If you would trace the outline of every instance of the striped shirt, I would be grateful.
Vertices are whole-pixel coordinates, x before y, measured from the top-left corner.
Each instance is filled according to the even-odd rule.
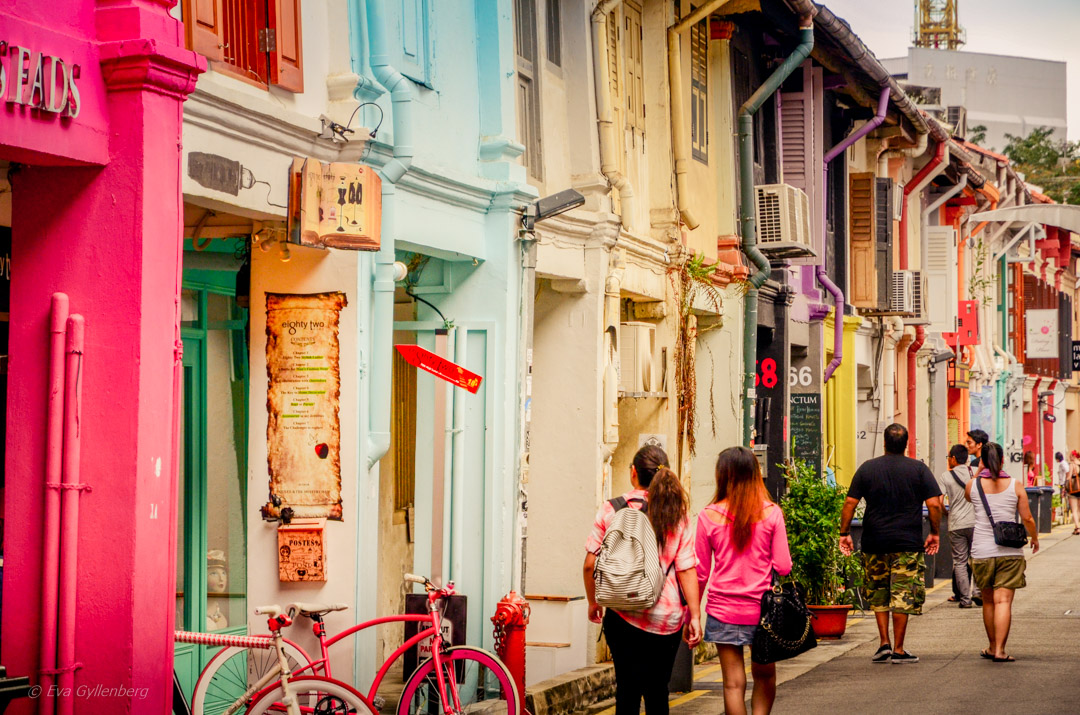
[[[676,573],[695,568],[697,564],[694,548],[693,533],[687,518],[680,526],[677,533],[669,533],[659,550],[661,566],[667,576],[659,598],[654,606],[643,611],[615,611],[628,623],[647,632],[663,635],[674,633],[682,627],[686,617],[686,608],[682,604]],[[593,527],[584,545],[588,553],[598,554],[605,534],[615,514],[614,507],[606,500],[598,512]],[[629,508],[641,508],[642,504],[631,499],[647,500],[647,491],[638,489],[622,495],[629,503]],[[674,562],[674,568],[668,569]]]

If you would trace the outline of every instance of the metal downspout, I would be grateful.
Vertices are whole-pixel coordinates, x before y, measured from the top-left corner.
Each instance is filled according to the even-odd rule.
[[[370,348],[369,391],[368,469],[372,468],[388,451],[390,444],[391,381],[393,320],[395,241],[393,187],[410,169],[414,156],[413,141],[412,103],[414,92],[411,82],[390,64],[386,31],[385,5],[377,0],[368,0],[366,6],[371,69],[376,79],[391,95],[393,131],[393,157],[379,171],[383,181],[382,224],[382,244],[374,259],[373,306],[373,323]]]
[[[687,140],[684,114],[681,53],[681,34],[730,0],[712,0],[667,29],[667,41],[670,99],[673,152],[676,181],[677,204],[681,221],[691,230],[696,228],[700,223],[693,215],[688,205],[689,191],[687,174],[691,158],[687,150]]]
[[[916,444],[917,420],[915,416],[917,395],[916,388],[917,377],[916,364],[917,353],[925,342],[925,327],[919,324],[916,328],[916,336],[914,341],[909,345],[907,355],[907,414],[909,438],[908,447],[908,456],[916,459]]]
[[[929,224],[930,216],[940,209],[946,202],[961,192],[967,185],[968,181],[968,177],[965,173],[956,184],[935,200],[922,212],[921,216],[920,233],[921,245],[925,249]],[[925,255],[925,250],[923,250],[920,255]]]
[[[615,149],[615,131],[609,81],[610,76],[607,47],[604,28],[609,14],[618,6],[621,0],[602,0],[591,14],[592,30],[593,70],[599,130],[601,172],[618,191],[621,202],[621,214],[623,228],[630,230],[633,223],[635,200],[632,186],[624,174],[618,170],[617,156]]]
[[[744,304],[743,383],[743,444],[749,447],[753,438],[755,391],[754,383],[757,349],[757,310],[758,290],[769,276],[770,266],[768,259],[756,248],[755,193],[753,170],[753,116],[791,73],[808,57],[814,45],[813,17],[803,15],[800,19],[800,43],[795,49],[739,110],[740,174],[740,205],[742,236],[741,249],[758,270],[750,276]]]
[[[933,172],[945,161],[946,146],[942,141],[936,145],[934,154],[930,161],[904,186],[902,208],[899,230],[899,256],[900,270],[907,270],[909,262],[908,249],[908,226],[909,198],[911,194],[921,190],[924,184],[929,181]]]
[[[823,156],[823,174],[821,202],[822,206],[821,245],[824,253],[825,238],[827,222],[828,170],[830,162],[846,151],[846,149],[878,127],[885,120],[891,88],[883,87],[880,94],[877,114],[863,126]],[[834,356],[825,370],[823,382],[827,382],[843,362],[843,319],[845,303],[845,297],[842,291],[828,276],[823,255],[821,263],[815,266],[815,275],[819,283],[833,296],[835,305],[834,332]]]

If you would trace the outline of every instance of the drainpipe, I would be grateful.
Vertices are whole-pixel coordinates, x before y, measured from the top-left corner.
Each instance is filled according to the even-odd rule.
[[[916,366],[917,353],[925,341],[925,327],[919,324],[916,328],[916,336],[914,341],[909,345],[907,355],[907,377],[908,381],[907,408],[908,429],[909,433],[908,452],[909,457],[916,458],[916,443],[917,421],[915,416],[916,406],[916,381],[917,377]]]
[[[45,515],[42,578],[42,633],[40,657],[40,686],[45,693],[51,693],[57,666],[57,609],[60,549],[61,492],[63,443],[66,326],[69,310],[69,299],[65,293],[54,293],[52,297],[50,320],[50,346],[47,445],[45,473]],[[51,715],[54,711],[56,697],[48,696],[41,699],[41,715]]]
[[[968,181],[968,177],[965,173],[956,184],[931,203],[927,207],[921,214],[920,231],[921,246],[925,249],[930,217],[937,211],[949,200],[961,192],[967,185]],[[925,250],[921,250],[921,255],[925,255]]]
[[[826,229],[828,168],[831,161],[844,153],[846,149],[878,127],[885,120],[891,88],[885,87],[881,90],[877,114],[862,127],[823,156],[823,174],[821,202],[822,206],[821,244],[824,251]],[[815,266],[815,274],[819,283],[833,296],[835,305],[834,332],[834,357],[825,370],[823,382],[827,382],[843,361],[843,319],[845,300],[842,290],[828,277],[823,254],[821,263]]]
[[[712,0],[703,6],[667,29],[667,34],[672,136],[677,195],[677,205],[681,220],[691,230],[696,228],[700,223],[693,215],[688,205],[689,193],[687,173],[691,158],[687,150],[688,146],[685,123],[683,97],[681,53],[681,34],[730,0]]]
[[[769,276],[770,266],[768,259],[756,247],[755,198],[753,167],[753,117],[765,102],[809,55],[814,45],[813,16],[805,15],[800,18],[800,43],[795,49],[739,110],[740,174],[740,205],[742,236],[742,251],[758,270],[750,276],[744,304],[743,441],[745,446],[750,446],[753,438],[755,393],[754,380],[757,350],[757,310],[758,290]]]
[[[610,91],[607,44],[605,40],[605,26],[608,16],[619,4],[622,0],[602,0],[592,13],[592,39],[594,80],[597,108],[601,165],[601,172],[618,191],[622,204],[622,225],[629,231],[633,223],[634,211],[634,192],[629,180],[618,170],[613,113]]]
[[[391,94],[393,130],[393,158],[384,165],[379,172],[383,180],[382,223],[382,244],[375,256],[372,306],[373,322],[370,351],[369,390],[368,470],[372,468],[388,451],[390,444],[391,379],[392,363],[393,321],[395,242],[393,187],[410,169],[414,153],[412,141],[412,103],[414,92],[411,83],[390,64],[386,31],[385,4],[376,0],[367,0],[366,5],[371,70],[376,79]]]

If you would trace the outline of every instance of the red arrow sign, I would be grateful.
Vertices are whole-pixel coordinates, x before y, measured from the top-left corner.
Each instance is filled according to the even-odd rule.
[[[406,344],[400,344],[395,347],[407,363],[413,366],[424,370],[454,385],[465,389],[474,394],[478,391],[483,378],[448,360],[439,356],[434,353],[416,345]]]

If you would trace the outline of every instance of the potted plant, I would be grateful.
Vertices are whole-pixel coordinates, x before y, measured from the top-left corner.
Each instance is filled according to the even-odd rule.
[[[838,525],[846,494],[843,489],[816,475],[812,466],[797,458],[782,467],[785,473],[787,490],[780,504],[784,514],[793,565],[791,578],[803,591],[807,606],[815,612],[814,629],[819,638],[840,638],[845,631],[847,614],[855,602],[858,588],[862,585],[863,573],[861,561],[855,556],[844,556],[839,549]]]

